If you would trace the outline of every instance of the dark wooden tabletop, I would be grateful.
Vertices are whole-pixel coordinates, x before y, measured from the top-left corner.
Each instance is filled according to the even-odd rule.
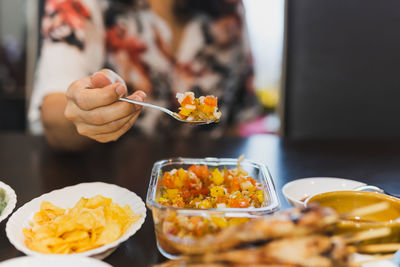
[[[56,153],[49,148],[42,137],[34,137],[19,133],[0,133],[0,180],[10,185],[16,192],[18,199],[17,208],[34,198],[55,189],[83,182],[101,181],[116,184],[135,192],[145,200],[152,165],[157,160],[174,157],[228,157],[235,158],[243,154],[248,158],[265,163],[269,168],[279,195],[282,210],[290,206],[282,196],[281,188],[287,182],[298,178],[320,176],[350,178],[379,186],[386,189],[400,192],[400,141],[313,141],[297,143],[283,142],[276,136],[258,135],[246,139],[228,138],[213,140],[199,137],[186,139],[153,139],[127,135],[115,143],[97,145],[87,152],[81,153]],[[151,214],[148,210],[146,221],[140,230],[108,257],[104,260],[115,267],[130,266],[147,266],[165,260],[157,250]],[[4,231],[7,219],[0,224],[0,261],[23,255],[10,244]]]

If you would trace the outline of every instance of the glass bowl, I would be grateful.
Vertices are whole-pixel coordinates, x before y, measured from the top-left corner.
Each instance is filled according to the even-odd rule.
[[[258,208],[253,207],[245,208],[181,208],[162,205],[156,201],[163,178],[163,173],[176,169],[182,168],[186,170],[193,164],[200,165],[205,165],[209,168],[228,169],[233,169],[237,167],[238,160],[230,158],[172,158],[156,162],[153,166],[150,183],[148,188],[146,204],[152,211],[158,250],[166,257],[170,259],[178,257],[182,252],[180,248],[184,247],[186,252],[191,247],[196,247],[199,243],[212,242],[213,234],[218,232],[226,226],[225,220],[233,225],[242,223],[254,218],[260,217],[278,210],[280,205],[272,178],[266,166],[262,164],[246,159],[240,162],[240,166],[254,179],[261,185],[260,190],[264,191],[264,205]],[[213,228],[212,233],[201,238],[197,238],[191,235],[189,226],[189,234],[184,237],[179,237],[169,232],[167,227],[171,226],[171,218],[177,220],[181,223],[189,225],[192,219],[200,220],[204,223],[213,222],[213,226],[217,225],[216,229]]]

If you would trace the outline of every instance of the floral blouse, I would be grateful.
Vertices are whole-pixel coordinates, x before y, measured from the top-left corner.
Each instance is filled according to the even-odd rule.
[[[143,90],[149,95],[146,101],[175,110],[178,104],[175,98],[177,92],[193,91],[197,97],[203,95],[213,95],[218,97],[222,117],[220,122],[208,127],[192,126],[177,122],[154,109],[144,108],[133,128],[147,134],[167,133],[169,129],[174,129],[174,133],[187,134],[195,130],[211,130],[217,135],[222,133],[227,125],[254,118],[260,108],[252,91],[252,65],[245,25],[243,5],[238,0],[236,14],[223,16],[216,19],[205,15],[196,15],[185,26],[183,36],[177,52],[173,54],[170,49],[171,32],[167,24],[153,12],[144,1],[138,1],[135,6],[124,6],[105,0],[47,0],[45,4],[45,13],[42,20],[42,30],[43,42],[37,67],[35,82],[28,114],[31,132],[39,134],[43,131],[40,119],[40,106],[43,98],[47,93],[64,92],[73,81],[89,75],[105,67],[113,69],[125,80],[130,91]]]

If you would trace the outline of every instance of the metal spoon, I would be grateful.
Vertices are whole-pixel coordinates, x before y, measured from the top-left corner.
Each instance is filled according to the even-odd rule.
[[[181,118],[177,113],[170,110],[166,108],[152,104],[144,102],[132,100],[127,98],[121,97],[120,100],[123,101],[131,103],[140,105],[157,109],[166,113],[175,119],[182,122],[198,125],[202,125],[209,124],[214,122],[216,121],[189,121],[182,119]]]
[[[376,193],[386,194],[397,198],[400,198],[400,194],[392,193],[390,193],[384,190],[383,189],[376,186],[370,185],[363,185],[355,188],[353,189],[356,191],[377,192]],[[393,222],[400,222],[400,217],[399,217],[395,219],[394,218]]]
[[[400,194],[396,193],[389,192],[383,189],[373,185],[364,185],[354,188],[353,190],[357,191],[361,191],[374,192],[385,194],[396,197],[396,198],[400,198]]]

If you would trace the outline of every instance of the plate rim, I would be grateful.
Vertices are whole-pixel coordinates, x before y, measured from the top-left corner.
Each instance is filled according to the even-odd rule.
[[[6,194],[7,204],[0,216],[0,222],[6,219],[13,211],[16,205],[17,201],[17,196],[13,188],[7,184],[1,181],[0,182],[0,188],[2,188],[5,190]]]
[[[11,216],[7,222],[5,230],[7,237],[12,245],[18,250],[22,252],[27,255],[37,256],[50,255],[82,256],[95,256],[99,254],[103,253],[110,249],[117,247],[121,243],[127,240],[137,232],[142,226],[145,220],[147,211],[144,203],[140,196],[126,188],[113,184],[102,182],[83,182],[85,183],[80,183],[53,190],[47,193],[45,193],[29,201],[16,210]],[[78,253],[64,254],[46,254],[34,251],[28,248],[25,244],[21,244],[16,240],[13,237],[11,226],[14,222],[14,221],[20,213],[25,212],[28,206],[33,205],[34,202],[41,201],[50,195],[55,194],[61,191],[66,190],[70,190],[75,187],[79,188],[78,187],[90,185],[94,185],[96,184],[100,184],[104,186],[108,186],[120,189],[125,191],[133,195],[134,201],[137,202],[140,207],[140,211],[139,214],[142,215],[140,219],[133,223],[127,231],[118,239],[110,243],[103,245],[103,246],[86,251]]]
[[[73,259],[86,260],[93,261],[93,263],[96,263],[102,266],[98,266],[100,267],[113,267],[110,264],[92,257],[74,256],[69,256],[66,254],[48,254],[39,256],[28,255],[20,256],[8,259],[4,261],[0,262],[0,267],[5,267],[10,263],[18,263],[22,261],[21,263],[29,263],[29,260],[34,259],[46,258],[48,259],[52,258],[66,260]]]

